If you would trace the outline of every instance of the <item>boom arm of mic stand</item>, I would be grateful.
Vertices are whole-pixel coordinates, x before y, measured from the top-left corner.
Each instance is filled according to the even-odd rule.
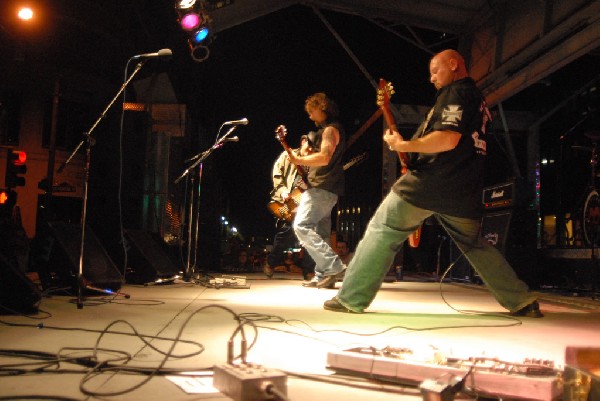
[[[174,180],[174,183],[177,184],[186,176],[188,175],[190,171],[194,169],[197,165],[201,163],[216,149],[221,147],[226,141],[228,137],[238,126],[234,126],[229,129],[227,133],[217,140],[213,146],[207,150],[200,153],[185,161],[197,160],[184,171],[178,178]]]
[[[99,117],[88,131],[84,133],[84,137],[66,160],[61,165],[57,170],[58,173],[61,173],[64,169],[70,162],[85,142],[89,142],[93,132],[97,126],[106,115],[108,111],[119,97],[136,74],[137,74],[144,64],[146,60],[142,59],[137,65],[135,69],[132,73],[128,80],[124,82],[120,89],[115,96],[103,111]]]

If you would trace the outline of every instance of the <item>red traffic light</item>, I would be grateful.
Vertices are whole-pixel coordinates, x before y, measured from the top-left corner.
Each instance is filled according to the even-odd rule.
[[[7,158],[7,162],[5,176],[5,187],[10,189],[19,186],[25,186],[25,177],[21,176],[27,172],[26,159],[26,152],[17,150],[8,149]]]
[[[13,150],[12,150],[9,157],[11,158],[11,162],[16,166],[18,166],[25,165],[27,157],[25,151]]]

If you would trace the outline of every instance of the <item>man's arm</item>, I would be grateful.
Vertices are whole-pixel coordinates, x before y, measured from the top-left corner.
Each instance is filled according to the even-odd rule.
[[[339,133],[338,129],[332,126],[327,126],[322,135],[321,145],[319,151],[305,156],[295,156],[290,159],[294,164],[308,166],[326,166],[330,161],[339,142]]]
[[[448,151],[454,149],[459,142],[462,135],[458,132],[449,130],[441,130],[433,131],[422,137],[407,141],[404,140],[397,131],[393,131],[388,129],[385,133],[383,138],[391,150],[399,152],[430,153],[438,153]]]
[[[285,198],[290,191],[287,187],[286,179],[285,174],[285,159],[287,156],[287,152],[282,152],[273,166],[272,173],[273,189],[271,192],[271,197],[278,201]]]

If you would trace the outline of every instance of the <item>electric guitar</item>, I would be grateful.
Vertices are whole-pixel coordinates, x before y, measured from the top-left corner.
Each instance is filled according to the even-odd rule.
[[[285,138],[287,134],[287,128],[283,125],[279,125],[275,131],[276,137],[279,141],[284,149],[288,154],[291,158],[293,155],[292,150],[287,143]],[[307,174],[303,167],[299,165],[296,165],[297,170],[307,188],[310,188],[310,184],[307,177]]]
[[[300,198],[304,189],[300,187],[294,187],[290,193],[287,199],[283,201],[279,201],[271,200],[267,205],[267,207],[272,214],[278,219],[283,220],[289,223],[289,222],[293,221],[294,216],[300,201]],[[277,138],[288,155],[292,157],[292,150],[287,143],[285,138],[287,134],[287,128],[283,125],[279,125],[275,131]],[[310,188],[306,172],[302,166],[295,165],[298,173],[307,188]]]
[[[290,193],[290,196],[286,200],[281,202],[272,200],[267,204],[267,207],[274,217],[280,220],[283,220],[289,223],[293,221],[298,206],[300,201],[300,198],[304,190],[298,187],[294,187]]]
[[[368,156],[368,152],[363,152],[363,153],[354,157],[347,162],[343,165],[343,170],[345,171],[347,170],[351,167],[358,164],[362,163]]]
[[[395,92],[392,84],[380,78],[377,94],[377,104],[382,111],[386,122],[388,126],[391,130],[398,131],[393,115],[390,109],[390,98]],[[409,235],[408,242],[411,247],[418,247],[420,242],[422,228],[422,224],[416,231]],[[401,163],[401,173],[402,175],[406,173],[409,162],[407,153],[401,152],[397,152]]]
[[[283,220],[289,223],[294,220],[295,213],[300,201],[300,197],[304,191],[302,188],[296,187],[292,189],[289,197],[284,201],[279,201],[271,200],[267,205],[267,207],[272,214],[278,219]],[[343,169],[346,170],[353,166],[358,164],[365,160],[368,156],[368,152],[365,152],[357,156],[356,156],[343,165]]]

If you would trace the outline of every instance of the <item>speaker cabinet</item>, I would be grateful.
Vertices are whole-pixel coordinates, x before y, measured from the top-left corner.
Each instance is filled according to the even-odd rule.
[[[511,224],[512,210],[506,210],[493,213],[488,213],[483,217],[481,229],[481,237],[498,249],[503,255],[506,255],[505,251],[506,249],[507,239],[509,232],[509,228]]]
[[[0,253],[0,314],[25,314],[36,313],[41,299],[41,294],[37,286],[26,277],[24,273],[12,264]]]
[[[154,240],[150,234],[142,230],[126,230],[126,236],[129,240],[128,255],[128,267],[126,277],[126,282],[134,284],[144,284],[157,283],[166,280],[171,280],[180,273],[171,260],[162,249],[161,245]]]
[[[481,236],[486,240],[497,248],[505,257],[520,278],[531,286],[537,284],[538,277],[537,250],[537,236],[536,232],[537,226],[537,215],[535,210],[521,210],[517,208],[488,213],[483,217],[481,231]]]
[[[63,222],[50,222],[46,233],[38,241],[37,248],[36,263],[44,289],[60,286],[71,286],[75,291],[78,287],[78,279],[81,242],[81,226]],[[119,290],[123,281],[121,272],[117,268],[90,227],[86,225],[82,270],[82,279],[95,287],[115,291]]]

